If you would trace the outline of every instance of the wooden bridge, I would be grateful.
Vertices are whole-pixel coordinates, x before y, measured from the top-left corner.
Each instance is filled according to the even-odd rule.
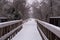
[[[24,20],[20,19],[22,20],[17,20],[11,21],[0,23],[0,40],[60,40],[60,27],[56,26],[53,25],[43,21],[37,19],[31,18]]]

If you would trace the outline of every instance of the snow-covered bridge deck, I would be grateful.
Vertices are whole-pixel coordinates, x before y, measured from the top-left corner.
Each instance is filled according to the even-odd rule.
[[[19,32],[18,33],[16,36],[11,39],[12,40],[42,40],[42,38],[38,31],[37,27],[37,23],[34,19],[30,19],[21,26],[23,27],[21,31]]]
[[[40,19],[28,18],[30,19],[22,20],[18,20],[6,22],[0,24],[0,40],[60,40],[60,27],[53,25],[43,21],[39,20]],[[22,22],[23,22],[23,23],[22,24]],[[12,31],[12,29],[13,29],[13,30]]]

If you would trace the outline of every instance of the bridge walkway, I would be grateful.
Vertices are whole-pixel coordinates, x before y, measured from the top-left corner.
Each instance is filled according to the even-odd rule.
[[[18,33],[16,36],[11,39],[12,40],[42,40],[42,38],[38,31],[37,26],[37,22],[33,19],[28,19],[28,21],[23,24],[22,27],[23,27],[21,31],[19,32]]]

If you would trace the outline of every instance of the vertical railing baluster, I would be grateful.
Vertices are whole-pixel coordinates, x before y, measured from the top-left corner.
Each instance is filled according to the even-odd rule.
[[[49,40],[60,40],[60,38],[57,36],[52,32],[39,23],[37,21],[38,26],[42,31],[48,39]],[[44,38],[42,39],[44,40]],[[40,34],[41,34],[41,33],[40,32]]]
[[[20,25],[21,25],[20,21],[21,22],[23,21],[17,20],[16,24],[14,20],[14,23],[13,21],[11,22],[15,24],[13,24],[9,23],[12,25],[7,24],[9,25],[7,27],[5,23],[5,27],[1,28],[0,29],[0,37],[1,37],[8,33],[19,26]],[[10,40],[17,34],[20,29],[18,29],[7,38],[4,40]],[[19,21],[20,22],[18,22],[18,21]],[[7,21],[7,23],[8,23],[8,22]]]

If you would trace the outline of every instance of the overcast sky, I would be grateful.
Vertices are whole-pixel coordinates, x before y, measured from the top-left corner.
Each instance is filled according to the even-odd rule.
[[[37,0],[27,0],[27,3],[31,4],[35,1]],[[41,2],[43,0],[38,0],[36,1]]]
[[[27,0],[27,3],[31,4],[35,1],[37,0]],[[38,0],[36,1],[41,2],[43,0]],[[13,2],[13,0],[9,0],[7,1]]]
[[[6,0],[12,2],[14,1],[12,0]]]

